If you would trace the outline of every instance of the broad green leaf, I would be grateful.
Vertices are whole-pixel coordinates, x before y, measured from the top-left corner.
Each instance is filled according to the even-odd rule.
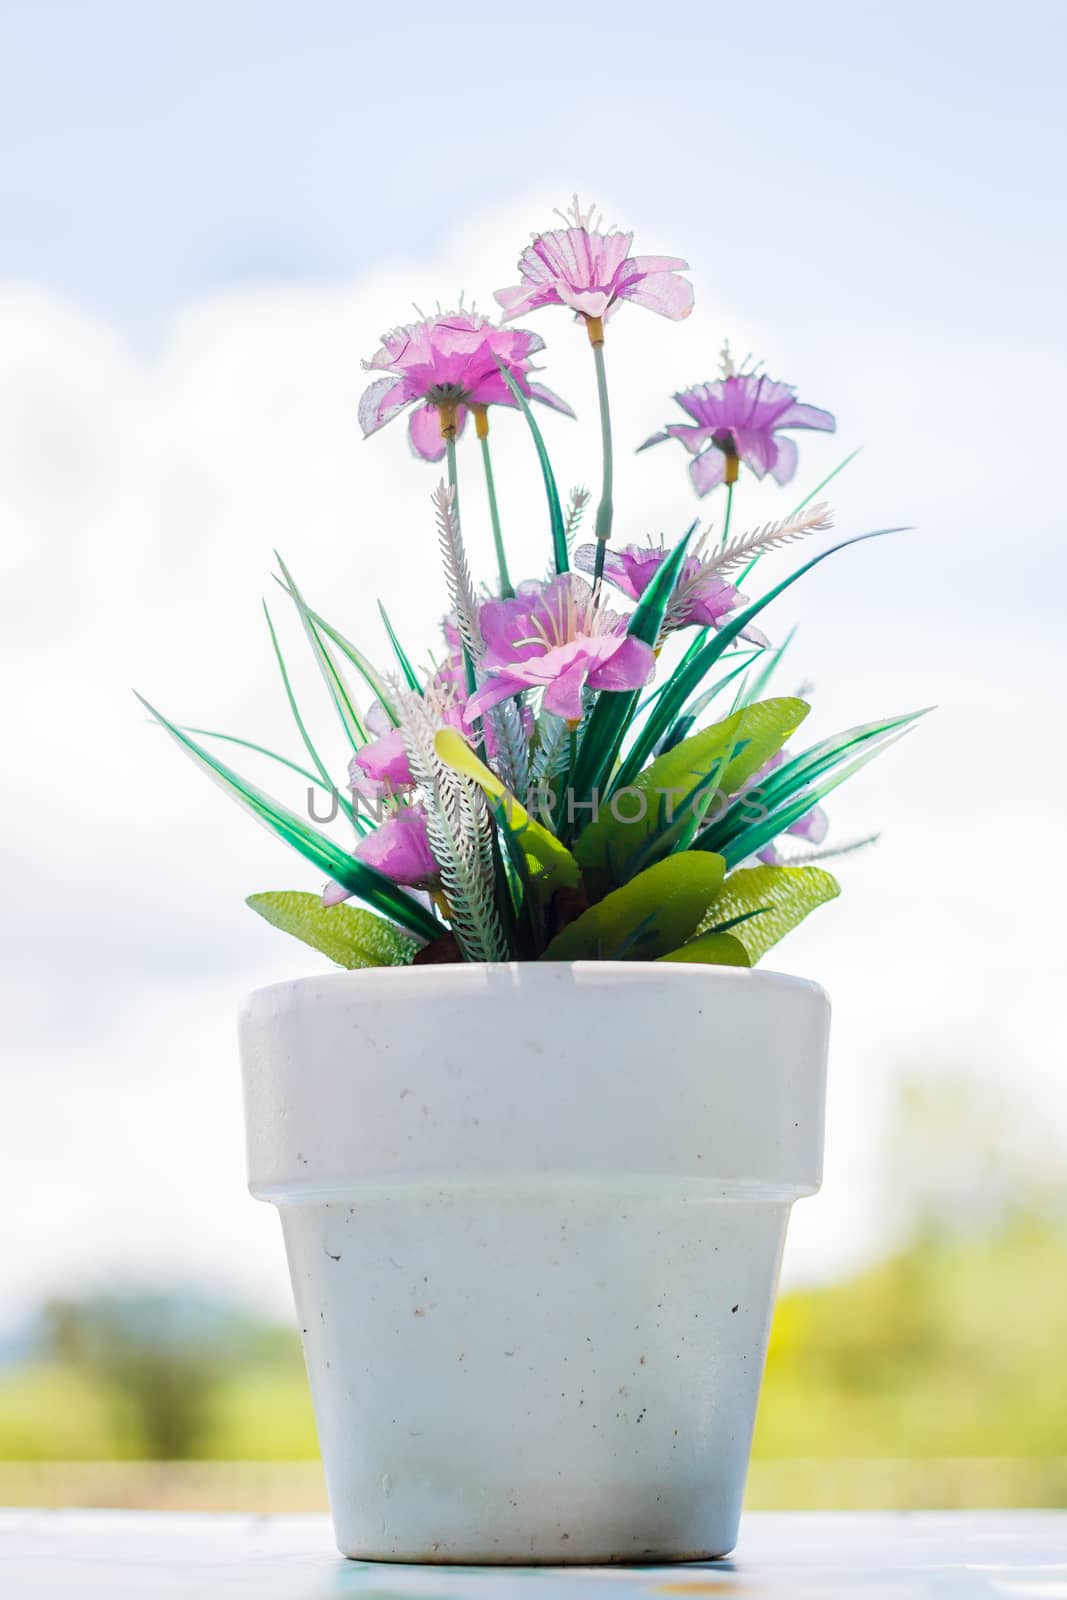
[[[814,556],[773,587],[757,601],[725,622],[696,654],[684,661],[668,679],[661,698],[652,710],[633,745],[626,755],[616,781],[619,786],[629,786],[715,663],[767,605],[799,579],[827,558],[852,545],[902,530],[898,529],[882,529],[843,541]]]
[[[752,965],[745,947],[737,937],[727,932],[710,932],[698,936],[675,950],[658,958],[660,962],[713,964],[737,967],[748,967]]]
[[[204,749],[138,694],[139,701],[196,763],[269,830],[380,913],[428,940],[440,936],[442,926],[423,906],[383,874],[353,857],[294,813],[266,795]]]
[[[318,895],[300,891],[272,891],[247,896],[246,904],[273,926],[299,939],[345,969],[409,965],[419,944],[405,935],[392,924],[362,909],[343,903],[326,908]]]
[[[610,883],[625,881],[636,856],[663,836],[664,847],[674,848],[669,830],[680,821],[674,840],[682,841],[687,823],[693,819],[694,807],[713,798],[707,792],[709,785],[724,794],[736,793],[785,743],[808,713],[807,703],[794,697],[763,701],[704,729],[662,754],[630,785],[601,802],[597,818],[584,829],[573,848],[592,894],[601,894]]]
[[[437,732],[434,739],[435,754],[447,766],[477,783],[491,803],[502,807],[509,829],[521,842],[524,853],[543,876],[548,887],[576,887],[580,876],[578,863],[564,844],[537,820],[531,817],[502,782],[478,757],[455,729],[445,728]]]
[[[702,921],[704,926],[711,928],[739,918],[730,936],[743,946],[752,965],[817,907],[837,897],[841,889],[833,875],[815,866],[787,866],[762,865],[731,871]],[[700,937],[717,939],[725,935],[707,933]]]
[[[297,606],[305,633],[344,731],[353,750],[359,750],[367,741],[367,735],[345,680],[303,602],[294,580],[279,553],[274,551],[280,569]]]
[[[582,913],[550,942],[542,959],[555,961],[628,959],[651,960],[678,948],[695,931],[723,882],[724,864],[712,857],[710,871],[701,864],[704,852],[685,852],[656,863]]]
[[[549,512],[554,564],[557,575],[569,570],[569,558],[565,522],[557,486],[550,459],[538,424],[524,395],[504,363],[497,361],[501,376],[526,421],[535,445],[543,480]]]

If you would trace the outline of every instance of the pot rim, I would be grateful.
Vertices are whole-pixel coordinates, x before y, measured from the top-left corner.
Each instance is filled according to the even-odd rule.
[[[519,979],[516,988],[527,982],[537,983],[534,973],[542,973],[546,979],[566,968],[581,975],[584,985],[597,976],[639,982],[653,978],[668,987],[672,983],[700,983],[724,986],[737,985],[766,991],[803,990],[818,996],[829,1006],[829,996],[823,985],[810,978],[769,969],[732,967],[689,963],[584,960],[565,962],[536,960],[492,963],[460,962],[325,970],[321,973],[279,980],[252,990],[246,996],[247,1005],[270,996],[294,998],[304,991],[328,989],[334,991],[330,998],[344,999],[349,988],[372,980],[412,987],[438,985],[444,972],[470,976],[508,973]]]

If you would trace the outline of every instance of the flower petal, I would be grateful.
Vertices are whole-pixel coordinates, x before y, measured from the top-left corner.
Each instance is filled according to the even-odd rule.
[[[830,412],[808,405],[795,402],[775,420],[775,428],[804,428],[832,432],[836,431],[836,419]]]
[[[580,721],[583,712],[582,692],[587,676],[588,661],[580,655],[572,664],[546,687],[543,704],[545,710],[570,722]]]
[[[721,483],[725,475],[725,454],[716,447],[712,445],[691,460],[689,469],[693,483],[698,495],[705,496]]]
[[[572,418],[576,415],[571,406],[548,387],[539,383],[529,382],[527,386],[528,394],[542,403],[559,412]]]
[[[376,380],[364,392],[360,400],[358,410],[358,421],[365,437],[375,432],[407,405],[413,397],[405,378],[390,374]]]
[[[798,453],[795,441],[787,436],[775,437],[776,458],[771,468],[772,476],[781,486],[792,480],[796,470]]]
[[[436,405],[430,403],[415,410],[410,416],[409,433],[413,453],[421,459],[433,462],[441,461],[446,452],[446,443],[441,434],[439,413]],[[461,406],[457,410],[457,437],[462,434],[466,418],[466,409]]]
[[[590,687],[612,691],[625,691],[642,687],[650,681],[655,672],[655,655],[653,649],[643,641],[631,635],[623,637],[614,653],[589,673]]]
[[[468,727],[489,709],[526,689],[528,685],[526,681],[507,672],[503,672],[489,677],[486,682],[467,702],[463,710],[463,723]]]
[[[382,872],[395,882],[412,887],[422,887],[439,879],[439,869],[430,851],[425,812],[416,807],[405,807],[382,823],[375,831],[361,840],[353,853],[360,860]]]
[[[671,272],[649,274],[620,289],[619,296],[673,320],[682,320],[690,315],[694,304],[694,290],[690,281]]]
[[[530,310],[538,309],[549,304],[560,304],[559,298],[552,285],[520,285],[495,291],[494,297],[503,310],[503,321],[508,321]]]

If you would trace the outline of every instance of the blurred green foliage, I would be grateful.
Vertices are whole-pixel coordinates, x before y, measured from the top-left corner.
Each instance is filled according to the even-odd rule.
[[[1067,1228],[1049,1218],[1019,1216],[977,1236],[928,1233],[899,1254],[842,1283],[783,1295],[775,1319],[755,1442],[756,1458],[965,1456],[1056,1457],[1067,1453]],[[48,1356],[0,1377],[0,1458],[13,1459],[187,1458],[300,1460],[318,1453],[306,1384],[296,1335],[234,1319],[175,1346],[130,1329],[116,1303],[90,1302],[80,1315],[69,1305],[56,1317]]]
[[[1025,1130],[1026,1145],[1014,1148],[1012,1107],[976,1095],[970,1079],[903,1078],[886,1131],[884,1203],[902,1246],[887,1259],[841,1282],[782,1295],[776,1313],[755,1439],[753,1487],[760,1504],[847,1504],[863,1464],[912,1463],[912,1479],[854,1489],[860,1504],[1061,1503],[1067,1490],[1067,1224],[1059,1159],[1040,1150],[1040,1130]],[[280,1463],[312,1460],[318,1447],[296,1334],[191,1296],[128,1295],[55,1302],[46,1308],[33,1359],[0,1372],[0,1460],[27,1463],[153,1460]],[[807,1487],[793,1470],[821,1464],[820,1481]]]

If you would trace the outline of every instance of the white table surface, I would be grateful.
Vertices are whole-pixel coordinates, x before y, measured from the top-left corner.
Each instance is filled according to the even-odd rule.
[[[418,1567],[345,1561],[334,1550],[328,1520],[321,1516],[263,1516],[142,1512],[12,1510],[0,1512],[0,1595],[6,1600],[153,1600],[153,1596],[221,1600],[238,1595],[263,1600],[401,1600],[405,1597],[444,1597],[448,1600],[644,1600],[672,1596],[751,1596],[755,1600],[836,1600],[840,1596],[902,1597],[996,1597],[1000,1600],[1067,1600],[1067,1512],[751,1513],[744,1518],[738,1551],[728,1561],[653,1569]]]

